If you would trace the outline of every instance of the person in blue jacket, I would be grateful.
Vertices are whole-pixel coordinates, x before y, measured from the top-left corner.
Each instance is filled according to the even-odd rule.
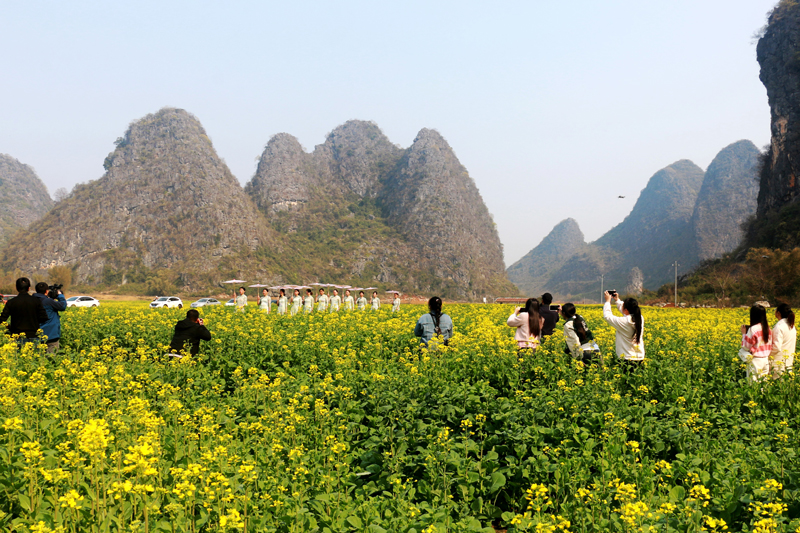
[[[415,336],[420,337],[421,343],[426,346],[435,338],[441,336],[443,340],[443,344],[448,345],[453,333],[453,322],[449,315],[442,313],[442,302],[441,298],[434,296],[428,301],[429,313],[421,316],[416,325],[414,332]]]
[[[46,343],[47,353],[54,353],[59,349],[61,332],[60,313],[67,309],[67,302],[61,290],[54,291],[56,298],[51,298],[47,293],[50,286],[45,282],[38,282],[35,287],[36,292],[34,296],[40,299],[47,315],[47,321],[39,326],[46,338]]]

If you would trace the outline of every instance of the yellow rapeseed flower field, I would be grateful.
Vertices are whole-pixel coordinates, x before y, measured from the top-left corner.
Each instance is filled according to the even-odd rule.
[[[604,364],[584,366],[565,355],[560,329],[533,354],[517,354],[512,329],[504,325],[512,307],[491,305],[444,305],[456,325],[450,345],[427,350],[412,336],[415,322],[425,309],[407,305],[394,315],[389,310],[284,316],[219,307],[201,309],[213,340],[203,343],[200,354],[177,359],[166,356],[174,325],[186,311],[149,309],[132,302],[93,309],[70,309],[63,314],[62,352],[49,359],[42,348],[0,337],[0,530],[12,532],[199,532],[204,531],[355,532],[574,531],[794,531],[800,524],[800,465],[797,460],[799,395],[796,375],[749,385],[737,353],[745,310],[644,309],[647,360],[633,373],[625,372],[614,356],[614,331],[603,323],[599,306],[580,307],[605,355]]]

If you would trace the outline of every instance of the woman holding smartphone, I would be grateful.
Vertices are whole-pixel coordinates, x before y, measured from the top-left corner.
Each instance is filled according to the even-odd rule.
[[[526,302],[524,307],[516,310],[507,320],[507,325],[516,328],[515,337],[519,351],[527,349],[534,351],[538,348],[542,336],[542,332],[544,325],[544,319],[540,314],[540,305],[538,300],[534,298],[529,298]]]
[[[624,301],[620,300],[616,291],[604,291],[605,303],[603,309],[603,319],[616,330],[616,351],[618,358],[626,363],[628,369],[632,369],[645,359],[645,351],[643,339],[643,319],[637,299],[628,298]],[[621,318],[612,314],[611,302],[613,297],[618,310],[622,314]]]

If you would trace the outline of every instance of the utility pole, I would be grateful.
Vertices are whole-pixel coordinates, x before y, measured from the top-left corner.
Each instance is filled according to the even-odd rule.
[[[675,306],[677,309],[678,299],[678,281],[677,272],[678,266],[680,266],[677,260],[672,264],[675,268],[674,296],[675,300]]]
[[[601,274],[601,298],[600,303],[604,303],[604,276],[605,275]]]

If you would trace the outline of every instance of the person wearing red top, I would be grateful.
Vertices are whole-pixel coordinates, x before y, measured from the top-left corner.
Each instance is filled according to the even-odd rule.
[[[746,364],[747,380],[754,382],[758,381],[767,376],[769,369],[769,356],[772,349],[771,333],[767,319],[766,309],[762,306],[757,304],[750,307],[750,325],[741,325],[742,340],[739,355],[740,359]]]

